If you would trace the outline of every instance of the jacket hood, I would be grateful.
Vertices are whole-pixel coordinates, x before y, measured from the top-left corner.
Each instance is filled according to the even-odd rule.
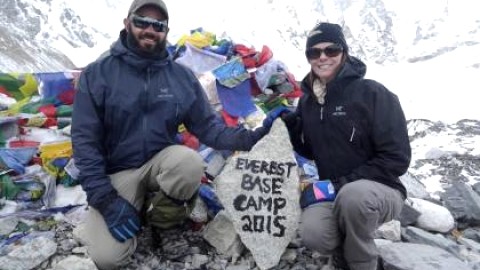
[[[353,56],[348,55],[347,59],[342,67],[338,72],[336,76],[332,81],[327,84],[327,87],[331,85],[342,85],[346,84],[351,81],[357,79],[362,79],[366,74],[367,67],[361,60]],[[311,88],[312,82],[311,84],[312,70],[303,78],[301,85],[304,92],[311,92]]]
[[[138,69],[143,70],[147,68],[152,68],[156,69],[166,65],[171,61],[171,57],[165,49],[165,56],[160,58],[147,58],[139,55],[134,52],[127,47],[127,33],[125,29],[120,32],[120,35],[117,41],[113,43],[110,49],[110,54],[115,57],[118,57],[130,65]]]

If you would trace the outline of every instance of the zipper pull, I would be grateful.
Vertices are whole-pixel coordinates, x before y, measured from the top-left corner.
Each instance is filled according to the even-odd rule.
[[[324,108],[325,107],[321,106],[320,117],[321,120],[323,120],[323,114]]]
[[[352,142],[355,134],[355,130],[356,131],[354,126],[353,125],[352,130],[351,136],[349,141]]]

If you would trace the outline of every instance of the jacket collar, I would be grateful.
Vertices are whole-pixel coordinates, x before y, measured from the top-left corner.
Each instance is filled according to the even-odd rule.
[[[333,80],[328,83],[326,88],[328,94],[328,90],[334,88],[341,88],[351,82],[352,80],[365,78],[366,70],[366,65],[359,59],[355,57],[348,55],[346,61],[338,72]],[[301,83],[301,87],[304,94],[310,95],[314,96],[312,87],[314,76],[311,70],[303,79]]]
[[[168,64],[172,59],[167,50],[163,51],[160,56],[156,57],[148,58],[135,53],[135,51],[129,48],[127,44],[127,33],[124,28],[120,33],[118,40],[111,45],[110,51],[112,56],[121,58],[125,62],[130,65],[140,70],[143,70],[149,68],[158,69]]]

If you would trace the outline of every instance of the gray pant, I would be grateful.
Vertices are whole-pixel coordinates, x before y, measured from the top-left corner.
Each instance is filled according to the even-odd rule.
[[[164,149],[141,167],[136,169],[129,169],[110,175],[112,184],[119,194],[130,202],[140,211],[145,201],[145,196],[148,191],[157,191],[160,189],[170,197],[181,200],[186,200],[191,198],[197,190],[204,172],[204,167],[203,160],[197,152],[184,146],[177,145],[168,147]],[[111,235],[101,214],[95,209],[90,206],[85,225],[85,233],[89,254],[100,269],[114,269],[124,264],[135,251],[137,244],[137,238],[130,239],[123,243],[116,241]]]
[[[376,270],[378,253],[374,240],[374,231],[382,224],[398,217],[401,211],[404,201],[399,191],[377,182],[366,180],[358,180],[342,187],[334,202],[325,202],[313,205],[305,209],[302,214],[299,232],[303,242],[306,246],[323,254],[330,254],[337,248],[342,249],[345,259],[352,270]]]

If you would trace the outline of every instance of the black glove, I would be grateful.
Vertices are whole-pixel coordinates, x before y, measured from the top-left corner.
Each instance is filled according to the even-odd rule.
[[[346,178],[346,177],[341,176],[343,177],[341,177],[334,179],[331,180],[337,194],[340,190],[345,184],[349,183],[349,182]]]
[[[140,218],[136,209],[133,205],[123,198],[118,195],[106,205],[104,207],[100,207],[99,211],[103,217],[111,234],[112,234],[114,238],[121,242],[134,237],[140,230],[141,226]]]

